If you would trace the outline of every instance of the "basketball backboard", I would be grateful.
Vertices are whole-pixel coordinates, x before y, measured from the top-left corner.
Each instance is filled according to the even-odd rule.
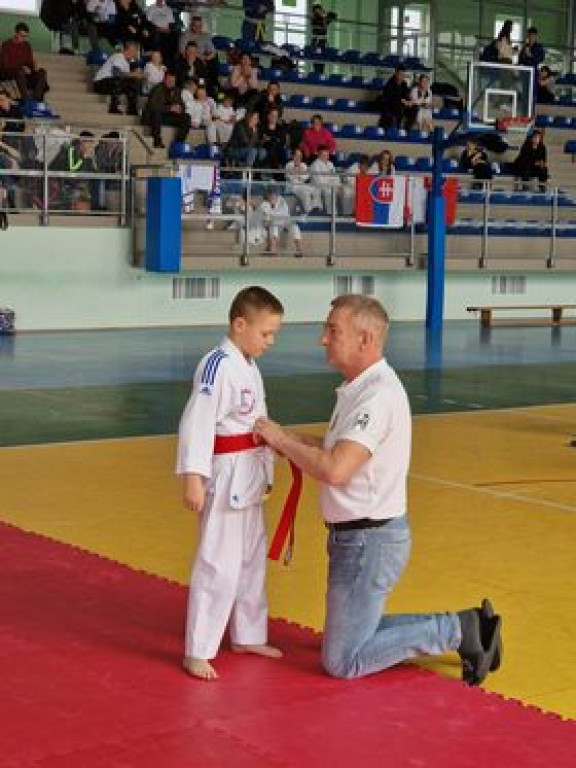
[[[532,118],[534,109],[534,69],[530,67],[479,61],[468,63],[468,82],[465,125],[468,130],[489,130],[494,128],[497,121],[509,118]]]

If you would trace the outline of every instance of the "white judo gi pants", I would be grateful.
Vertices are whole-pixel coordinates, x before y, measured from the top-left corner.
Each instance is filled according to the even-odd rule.
[[[202,514],[200,540],[191,578],[189,595],[185,645],[185,656],[209,660],[216,656],[228,622],[231,642],[243,645],[259,645],[267,643],[267,604],[265,588],[267,545],[261,503],[242,509],[230,509],[214,508],[210,500]]]

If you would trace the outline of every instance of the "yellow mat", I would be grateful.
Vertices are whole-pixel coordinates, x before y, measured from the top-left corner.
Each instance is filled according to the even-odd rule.
[[[411,563],[390,604],[391,611],[457,610],[476,603],[487,594],[504,617],[504,661],[502,671],[489,677],[485,688],[576,719],[576,669],[571,661],[576,638],[574,543],[576,539],[576,449],[567,447],[572,432],[576,431],[576,405],[416,417],[410,493],[410,514],[415,539]],[[196,536],[195,517],[181,508],[179,483],[173,476],[175,439],[158,437],[0,449],[0,518],[28,530],[38,532],[151,573],[186,583]],[[324,530],[319,516],[315,483],[307,481],[299,513],[295,559],[289,568],[271,562],[269,570],[270,613],[318,629],[322,624],[326,567]],[[276,488],[267,508],[269,530],[273,530],[290,473],[283,461],[278,466]],[[441,673],[456,677],[460,668],[453,656],[422,662]],[[308,430],[321,433],[319,425]]]

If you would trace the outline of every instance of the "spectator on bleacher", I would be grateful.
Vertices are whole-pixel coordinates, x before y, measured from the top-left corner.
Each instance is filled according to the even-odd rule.
[[[69,144],[63,144],[58,153],[50,165],[51,170],[85,175],[98,171],[95,154],[96,144],[94,133],[88,131],[81,131],[79,138],[75,139]],[[95,207],[98,193],[98,185],[84,178],[77,181],[70,178],[56,179],[59,188],[58,203],[66,210],[90,210]]]
[[[540,69],[537,76],[536,89],[536,94],[537,102],[540,103],[551,104],[555,102],[555,94],[554,90],[555,86],[555,81],[552,72],[548,66],[544,65]]]
[[[430,133],[433,129],[433,118],[432,103],[433,97],[430,85],[430,79],[426,74],[421,74],[409,92],[409,100],[410,104],[406,109],[406,128],[410,130],[415,127],[418,130]]]
[[[310,166],[311,182],[319,192],[322,199],[324,211],[330,214],[332,210],[336,208],[336,203],[339,193],[341,185],[341,181],[334,165],[330,159],[330,149],[326,146],[320,146],[318,149],[318,157],[314,160]]]
[[[226,147],[225,154],[225,162],[231,166],[252,167],[255,162],[257,157],[259,136],[258,131],[258,124],[259,118],[258,113],[248,110],[243,118],[235,123],[231,137]]]
[[[406,82],[406,72],[403,66],[398,66],[383,87],[382,93],[379,100],[380,106],[380,115],[379,126],[385,129],[393,128],[398,129],[402,127],[405,120],[407,108],[410,108],[410,95],[409,88]]]
[[[337,14],[331,11],[327,12],[323,7],[321,3],[316,3],[312,5],[312,11],[310,21],[312,37],[311,38],[311,45],[315,52],[324,53],[326,49],[328,40],[328,29],[330,24],[337,19]],[[320,63],[315,63],[313,67],[314,72],[321,75],[324,71],[324,64]]]
[[[259,93],[258,97],[255,101],[254,108],[259,113],[260,123],[264,122],[267,113],[271,106],[274,106],[278,111],[280,118],[282,118],[284,107],[281,92],[280,83],[276,80],[270,80],[265,89]]]
[[[538,40],[538,29],[533,26],[527,29],[527,37],[520,51],[518,61],[520,65],[534,67],[536,77],[538,69],[543,62],[545,57],[545,49]]]
[[[95,161],[99,172],[117,175],[122,174],[123,164],[123,152],[124,146],[118,131],[111,131],[102,135],[96,146],[95,153]],[[98,192],[97,199],[97,206],[99,210],[119,210],[119,204],[118,195],[121,188],[121,180],[103,179],[97,181]],[[110,195],[114,195],[116,199],[110,200]]]
[[[315,160],[319,156],[321,148],[327,148],[329,155],[333,155],[336,150],[336,142],[332,133],[324,126],[321,114],[316,114],[311,117],[310,125],[304,130],[301,147],[305,161],[309,163]]]
[[[292,221],[287,201],[279,192],[276,186],[268,188],[265,200],[261,203],[260,208],[264,228],[267,234],[267,252],[272,255],[277,255],[279,238],[281,232],[289,233],[293,240],[296,257],[302,257],[302,241],[301,230],[297,223]]]
[[[495,43],[498,63],[503,64],[513,64],[516,50],[512,44],[511,36],[513,24],[512,20],[506,19],[496,39]]]
[[[375,174],[371,163],[371,159],[368,155],[362,154],[358,160],[350,165],[342,176],[341,201],[342,214],[346,216],[350,216],[354,214],[355,210],[356,192],[356,177]]]
[[[468,139],[465,148],[460,156],[459,165],[460,169],[466,173],[470,173],[477,183],[472,184],[473,189],[483,188],[483,182],[492,180],[493,176],[492,168],[485,150],[473,139]]]
[[[272,105],[268,110],[263,122],[259,124],[258,154],[257,159],[259,167],[267,169],[278,169],[283,168],[286,161],[286,131],[276,106]],[[273,174],[273,177],[280,181],[282,180],[283,176],[278,177]]]
[[[163,63],[162,53],[158,50],[154,50],[150,52],[149,58],[144,67],[143,74],[142,93],[147,96],[153,87],[163,81],[166,67]]]
[[[25,118],[20,104],[9,96],[4,90],[0,90],[0,127],[3,123],[3,129],[8,133],[16,132],[24,130],[24,125],[20,122]],[[11,120],[16,122],[11,125]]]
[[[252,60],[249,54],[243,53],[238,64],[231,68],[229,79],[229,84],[230,90],[233,95],[236,108],[241,107],[252,110],[255,102],[258,97],[258,75],[257,68],[253,65]]]
[[[31,98],[41,101],[48,89],[47,80],[47,74],[45,69],[37,67],[29,41],[29,29],[27,24],[21,21],[15,25],[13,36],[0,45],[0,80],[14,80],[17,85],[21,99]]]
[[[87,29],[92,51],[96,52],[100,52],[100,40],[103,36],[112,44],[114,44],[114,22],[116,14],[116,4],[114,0],[86,0],[86,8],[88,20],[88,24]]]
[[[320,192],[314,185],[310,184],[310,174],[308,167],[304,161],[301,149],[298,148],[294,150],[292,160],[287,163],[285,167],[287,190],[291,192],[300,204],[306,216],[314,209],[318,209],[322,207],[322,200]]]
[[[125,41],[122,51],[107,58],[94,77],[94,91],[99,94],[110,95],[109,112],[113,114],[122,114],[120,107],[120,98],[123,94],[127,100],[127,113],[131,115],[138,115],[138,96],[140,91],[141,75],[141,70],[131,68],[131,63],[137,59],[139,54],[138,45],[133,41]]]
[[[116,0],[116,14],[113,34],[115,39],[123,43],[128,40],[134,40],[140,43],[144,47],[148,47],[151,40],[151,33],[150,26],[143,11],[135,0]]]
[[[196,90],[195,98],[190,99],[185,88],[182,92],[182,96],[187,114],[190,116],[191,128],[198,129],[204,129],[207,141],[215,110],[215,103],[212,98],[207,95],[206,86],[202,83],[198,83]]]
[[[60,38],[62,43],[62,36],[67,35],[70,37],[72,49],[61,46],[60,51],[61,54],[72,54],[79,51],[79,40],[80,34],[85,34],[87,31],[88,18],[85,0],[61,0],[58,4],[58,13],[60,14],[61,22],[55,31],[60,32]]]
[[[546,192],[546,186],[549,176],[547,164],[547,152],[544,144],[542,131],[538,130],[534,130],[526,139],[523,144],[517,157],[512,164],[513,171],[516,178],[521,181],[523,189],[527,189],[529,182],[535,178],[538,182],[539,191]]]
[[[198,48],[196,42],[190,41],[186,46],[184,53],[177,56],[174,67],[178,86],[183,87],[184,83],[190,79],[194,79],[198,81],[206,79],[206,69],[203,61],[199,54]]]
[[[146,10],[146,18],[148,22],[150,33],[150,46],[161,51],[165,61],[169,62],[173,62],[178,46],[178,35],[175,29],[175,19],[173,11],[166,3],[166,0],[156,0],[155,4],[149,6]]]
[[[233,105],[233,100],[231,94],[224,94],[222,102],[216,105],[212,122],[207,131],[208,142],[212,145],[224,146],[230,141],[236,120],[236,112]]]
[[[244,18],[242,25],[242,38],[247,41],[262,42],[265,37],[265,22],[267,14],[274,11],[274,0],[243,0]]]
[[[372,170],[379,175],[384,176],[392,176],[396,173],[394,156],[390,150],[384,149],[376,156],[374,166]]]
[[[203,20],[201,16],[193,14],[187,31],[181,34],[179,42],[179,50],[182,54],[185,50],[188,42],[195,42],[198,48],[200,55],[203,56],[207,53],[214,53],[215,50],[211,35],[203,30]]]
[[[150,127],[153,139],[154,148],[165,148],[161,135],[162,124],[172,126],[176,129],[175,142],[184,142],[190,129],[190,116],[186,113],[181,91],[176,84],[176,78],[173,71],[166,70],[163,82],[155,86],[150,93],[143,112],[142,122]]]

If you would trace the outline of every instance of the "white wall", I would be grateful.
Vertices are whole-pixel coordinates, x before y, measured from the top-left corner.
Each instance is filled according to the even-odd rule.
[[[247,269],[221,275],[221,294],[218,300],[196,299],[173,300],[172,295],[172,276],[150,274],[129,265],[130,234],[128,230],[110,229],[11,228],[0,234],[0,305],[16,310],[18,330],[23,330],[220,324],[226,316],[230,300],[239,289],[248,284],[260,283],[277,292],[286,307],[288,320],[294,322],[322,320],[334,294],[334,275],[339,273],[329,269],[312,273],[260,273]],[[446,319],[461,319],[467,317],[465,306],[475,303],[548,303],[552,301],[573,302],[576,291],[576,273],[540,273],[527,275],[527,292],[521,296],[504,297],[491,295],[491,273],[483,271],[448,274],[446,285]],[[426,272],[392,272],[375,273],[375,293],[396,320],[424,320],[426,301]]]

